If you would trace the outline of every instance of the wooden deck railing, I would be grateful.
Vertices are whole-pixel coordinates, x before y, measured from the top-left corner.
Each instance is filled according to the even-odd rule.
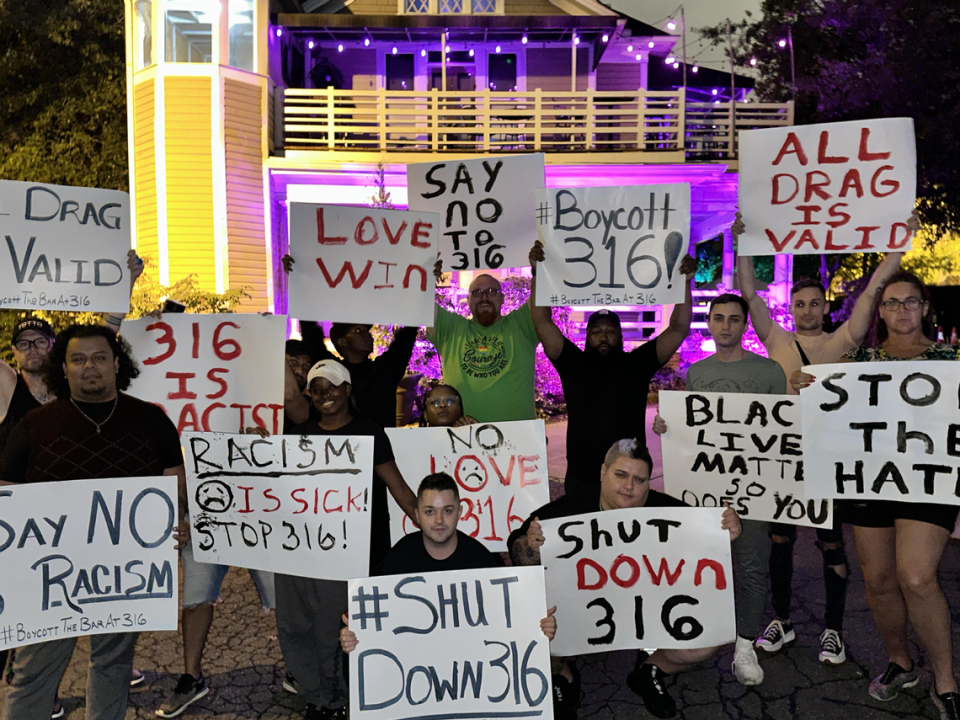
[[[686,102],[684,92],[610,91],[556,92],[465,92],[360,90],[277,89],[275,114],[282,119],[282,137],[275,138],[276,146],[291,150],[452,153],[547,152],[551,153],[614,152],[681,153],[688,159],[728,159],[736,156],[736,130],[793,124],[793,104],[736,103],[735,113],[730,103]]]

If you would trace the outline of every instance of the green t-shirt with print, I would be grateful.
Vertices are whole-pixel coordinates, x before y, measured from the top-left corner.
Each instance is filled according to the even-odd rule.
[[[492,422],[535,419],[534,385],[535,373],[535,352],[538,341],[528,305],[524,304],[486,328],[472,320],[438,307],[435,325],[429,337],[438,350],[443,366],[443,381],[459,390],[464,402],[464,412],[482,422]]]

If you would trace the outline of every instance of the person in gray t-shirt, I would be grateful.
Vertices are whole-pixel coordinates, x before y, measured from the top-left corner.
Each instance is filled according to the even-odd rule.
[[[786,394],[786,378],[779,364],[742,348],[742,337],[746,328],[748,313],[747,303],[738,295],[724,294],[713,299],[709,308],[708,328],[716,344],[716,353],[689,366],[685,385],[688,391]],[[739,682],[746,686],[759,685],[765,674],[759,664],[754,647],[766,603],[767,583],[767,558],[769,551],[768,522],[743,519],[741,536],[732,544],[735,566],[734,576],[738,635],[732,668]],[[654,432],[661,434],[666,431],[666,424],[658,414],[653,427]]]

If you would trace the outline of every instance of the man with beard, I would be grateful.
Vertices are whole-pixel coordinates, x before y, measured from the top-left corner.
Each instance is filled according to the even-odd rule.
[[[674,307],[668,327],[656,337],[628,353],[624,351],[620,317],[608,309],[595,312],[588,319],[584,351],[563,335],[553,321],[550,308],[531,305],[533,323],[545,352],[560,376],[568,411],[565,492],[571,494],[595,488],[598,481],[598,471],[610,446],[621,437],[635,437],[645,445],[645,412],[650,380],[678,349],[689,332],[692,314],[691,281],[696,271],[696,261],[687,255],[681,262],[680,272],[687,276],[685,302]],[[538,240],[530,252],[530,262],[535,271],[536,263],[544,260],[543,246]]]

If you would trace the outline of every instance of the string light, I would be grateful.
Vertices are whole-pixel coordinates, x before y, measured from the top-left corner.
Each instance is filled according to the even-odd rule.
[[[757,64],[757,59],[754,57],[750,59],[750,65],[752,66],[756,66]]]
[[[605,33],[602,37],[602,41],[603,43],[607,43],[609,39],[609,36],[606,34]]]
[[[641,61],[642,57],[642,54],[638,53],[636,56],[636,60],[639,61]]]
[[[654,41],[650,41],[649,43],[648,41],[648,48],[652,49],[655,47],[655,43]]]
[[[676,23],[672,20],[670,20],[667,24],[667,28],[670,30],[675,30],[676,28]]]
[[[343,52],[343,46],[342,44],[338,44],[338,52]]]
[[[498,53],[502,52],[501,51],[501,46],[499,45],[498,44],[495,48],[495,52]]]
[[[668,56],[665,60],[665,64],[673,64],[675,61],[675,57],[673,56]]]
[[[313,49],[315,46],[315,44],[313,40],[310,40],[308,43],[308,47],[309,49]]]
[[[450,46],[448,45],[445,46],[445,51],[446,53],[450,53]]]
[[[579,36],[574,35],[573,41],[575,45],[579,45],[580,44],[580,40]]]
[[[473,49],[470,49],[469,51],[469,55],[470,57],[474,57],[474,53],[475,54]]]
[[[691,72],[694,73],[698,73],[698,66],[694,65],[691,69]]]
[[[420,53],[421,57],[426,57],[427,52],[426,51],[425,49],[421,49]]]
[[[392,54],[395,55],[396,55],[398,51],[396,46],[395,45],[392,49]]]
[[[627,51],[629,52],[633,52],[633,45],[631,44],[632,45],[628,45]]]
[[[282,36],[282,28],[277,28],[276,31],[276,37],[278,37],[278,38]]]
[[[778,43],[779,47],[782,48],[786,47],[787,43],[787,39],[780,39]]]
[[[718,93],[718,89],[714,88],[712,91],[712,95],[716,96]]]
[[[521,41],[523,45],[527,44],[528,40],[527,36],[525,33],[522,37]]]
[[[364,45],[365,47],[369,46],[370,42],[370,38],[369,37],[365,37],[364,40]]]
[[[673,65],[674,70],[679,68],[679,62],[675,62]]]

